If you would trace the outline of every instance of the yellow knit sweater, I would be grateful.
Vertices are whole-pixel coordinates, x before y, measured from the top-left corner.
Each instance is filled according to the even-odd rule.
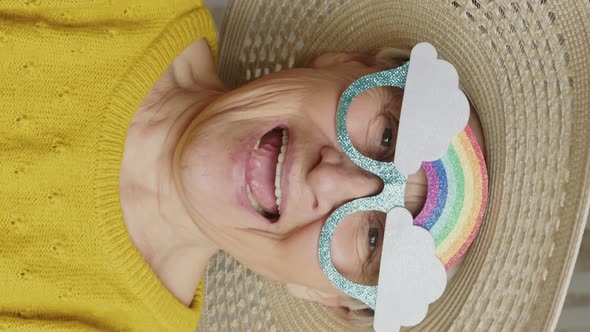
[[[163,286],[134,246],[127,232],[120,205],[119,176],[127,130],[133,115],[150,89],[177,55],[195,40],[205,37],[216,54],[216,34],[209,12],[202,7],[202,1],[186,0],[91,1],[85,0],[1,0],[0,8],[0,330],[17,331],[106,330],[129,331],[194,331],[200,316],[203,281],[190,308],[181,304]]]

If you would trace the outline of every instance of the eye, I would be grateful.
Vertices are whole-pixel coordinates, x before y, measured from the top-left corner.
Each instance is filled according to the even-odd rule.
[[[383,236],[383,230],[384,226],[382,222],[385,216],[382,212],[373,211],[369,216],[367,221],[368,225],[367,236],[368,251],[367,264],[371,263],[376,255],[377,249],[381,247]]]
[[[369,247],[371,252],[373,252],[376,248],[378,244],[379,238],[379,228],[374,226],[369,227],[368,237]]]
[[[373,135],[375,138],[375,151],[374,156],[376,160],[383,161],[393,161],[393,159],[395,152],[397,133],[397,122],[390,114],[380,114],[372,130],[377,131]]]
[[[381,146],[385,147],[387,148],[391,146],[392,140],[392,136],[393,136],[391,127],[388,127],[384,129],[381,140]]]
[[[384,162],[389,162],[393,161],[396,145],[402,98],[399,89],[385,86],[381,86],[364,90],[352,100],[347,115],[347,133],[354,147],[362,154],[371,159]]]

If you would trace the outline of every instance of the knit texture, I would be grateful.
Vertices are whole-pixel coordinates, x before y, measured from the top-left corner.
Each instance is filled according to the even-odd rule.
[[[166,290],[135,247],[127,232],[120,204],[119,176],[127,130],[133,115],[148,92],[172,61],[191,43],[204,36],[216,56],[217,51],[215,27],[209,13],[199,1],[188,0],[94,1],[0,1],[0,196],[0,329],[13,331],[38,330],[195,331],[201,312],[203,281],[199,286],[190,308],[185,306]]]

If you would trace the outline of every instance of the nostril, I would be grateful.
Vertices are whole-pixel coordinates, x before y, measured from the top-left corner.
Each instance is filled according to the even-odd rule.
[[[319,151],[320,157],[318,161],[310,171],[307,178],[313,196],[312,205],[315,212],[319,215],[325,216],[344,204],[351,201],[359,198],[373,196],[378,194],[384,189],[384,183],[379,177],[363,169],[348,159],[341,150],[335,149],[331,146],[324,146]]]

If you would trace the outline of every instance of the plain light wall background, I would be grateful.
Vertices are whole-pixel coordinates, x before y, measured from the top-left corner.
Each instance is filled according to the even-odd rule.
[[[224,10],[229,0],[205,0],[204,2],[207,7],[211,12],[213,16],[218,32],[219,32],[222,23]],[[246,0],[241,0],[244,1],[248,1]]]

